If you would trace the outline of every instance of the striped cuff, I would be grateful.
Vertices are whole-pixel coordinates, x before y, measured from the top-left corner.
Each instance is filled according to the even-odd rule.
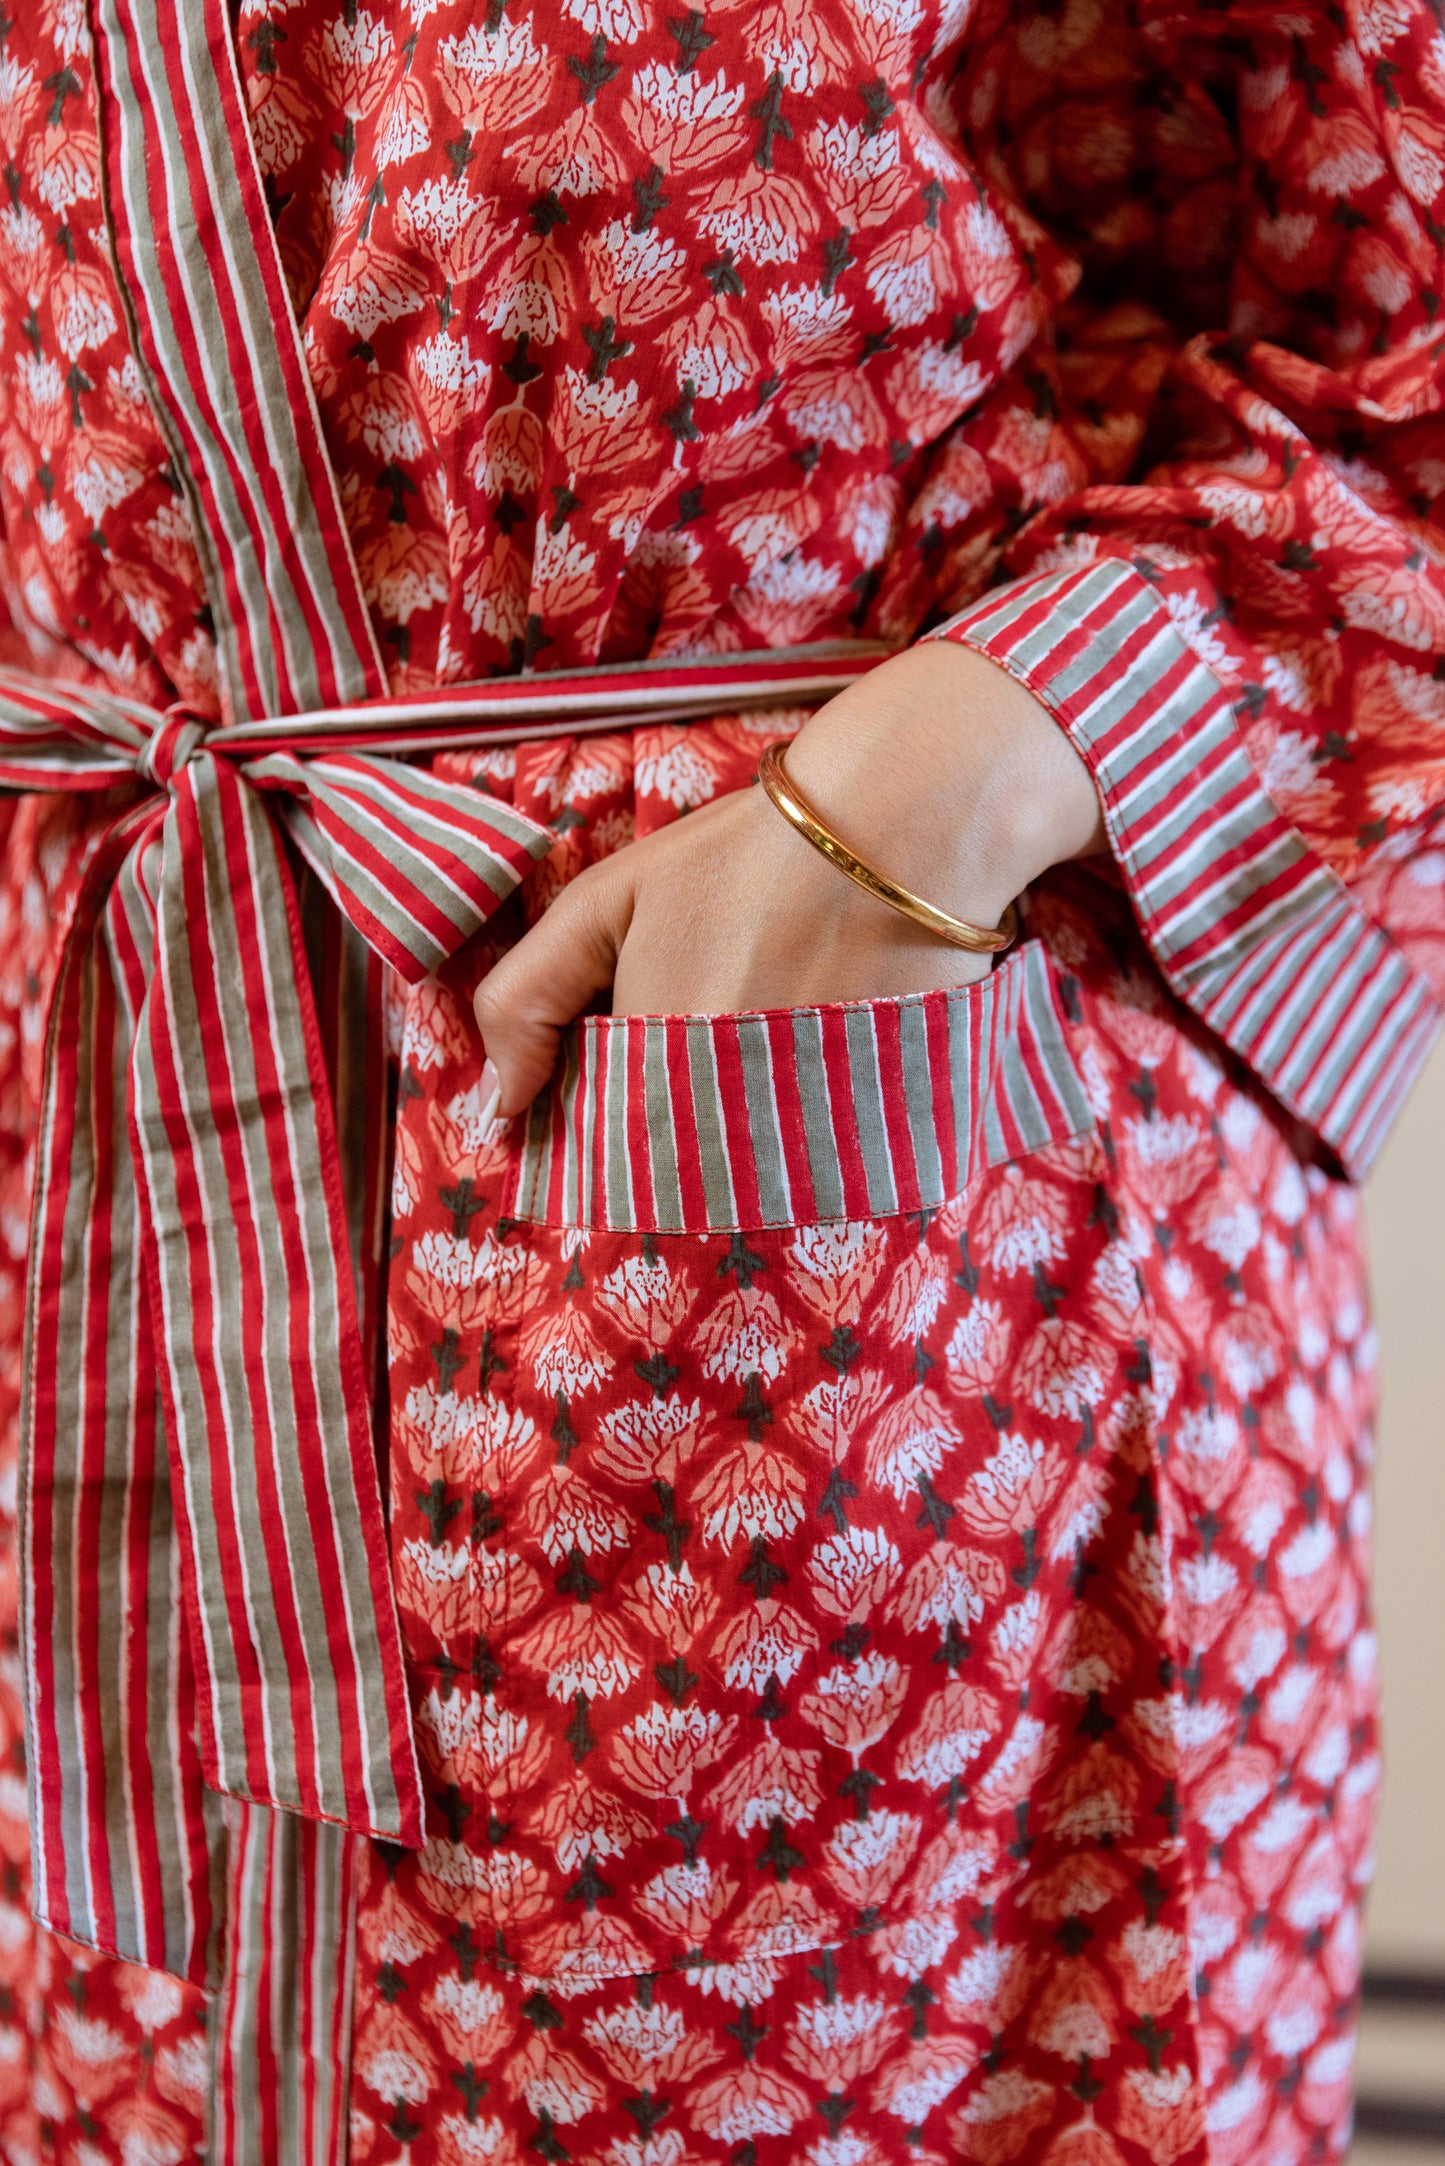
[[[1151,950],[1171,987],[1289,1110],[1309,1125],[1355,1178],[1368,1168],[1435,1038],[1441,1014],[1429,986],[1274,806],[1249,759],[1225,688],[1177,633],[1168,611],[1140,570],[1110,558],[1085,568],[1024,579],[989,593],[934,634],[969,644],[1010,672],[1055,713],[1095,775],[1111,843]]]

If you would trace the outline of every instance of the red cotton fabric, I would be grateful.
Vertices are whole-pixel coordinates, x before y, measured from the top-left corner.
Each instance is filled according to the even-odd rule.
[[[459,986],[411,1002],[403,1042],[392,1293],[393,1539],[435,1834],[420,1858],[375,1854],[360,1896],[355,2156],[747,2160],[1301,2158],[1346,2130],[1358,1916],[1377,1786],[1362,1500],[1372,1355],[1348,1190],[1297,1163],[1287,1136],[1153,990],[1120,907],[1102,912],[1081,881],[1037,903],[1031,921],[1102,1127],[1006,1158],[943,1207],[872,1221],[651,1235],[514,1219],[517,1146],[477,1126],[479,1057]],[[515,763],[518,794],[544,781],[594,827],[671,816],[640,784],[663,747],[643,736]],[[692,738],[719,782],[756,754]]]
[[[1445,991],[1441,759],[1445,46],[1424,0],[1346,6],[739,0],[489,0],[41,2],[0,30],[0,779],[12,794],[0,906],[0,1132],[3,1136],[0,1675],[0,2153],[24,2166],[575,2160],[577,2166],[1288,2165],[1347,2147],[1360,1920],[1379,1785],[1368,1547],[1375,1358],[1353,1196],[1434,1036]],[[1018,951],[966,992],[739,1018],[584,1019],[528,1117],[484,1127],[470,985],[578,870],[734,788],[831,688],[921,635],[968,642],[1034,691],[1096,775],[1110,857],[1038,884]]]

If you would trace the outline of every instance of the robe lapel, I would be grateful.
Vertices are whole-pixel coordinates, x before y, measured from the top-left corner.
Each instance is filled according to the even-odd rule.
[[[95,12],[97,75],[107,195],[116,263],[130,311],[132,343],[193,512],[215,625],[225,719],[240,722],[380,696],[387,682],[355,567],[248,126],[225,0],[101,0]]]

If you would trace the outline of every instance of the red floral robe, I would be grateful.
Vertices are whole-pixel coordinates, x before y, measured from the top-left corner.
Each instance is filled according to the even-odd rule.
[[[428,1819],[420,1851],[214,1796],[203,1827],[214,1905],[205,1991],[29,1923],[18,1629],[0,1700],[12,1752],[0,1910],[0,2149],[16,2161],[474,2160],[625,2166],[1305,2160],[1346,2144],[1359,1927],[1378,1781],[1367,1544],[1374,1359],[1352,1194],[1430,1041],[1445,992],[1441,349],[1445,47],[1424,5],[967,7],[908,0],[360,6],[313,0],[79,10],[45,0],[0,35],[4,662],[23,674],[225,726],[532,673],[938,630],[988,653],[1055,712],[1097,777],[1113,860],[1040,883],[1019,952],[966,992],[746,1018],[587,1020],[528,1120],[484,1128],[466,992],[490,956],[583,865],[749,779],[795,710],[566,730],[433,763],[543,829],[549,849],[480,941],[389,1006],[396,1099],[388,1227],[357,1187],[363,1310],[385,1295],[390,1565]],[[28,796],[8,823],[3,980],[6,1465],[15,1468],[28,1196],[59,937],[117,799]],[[125,1954],[66,1858],[49,1922]]]

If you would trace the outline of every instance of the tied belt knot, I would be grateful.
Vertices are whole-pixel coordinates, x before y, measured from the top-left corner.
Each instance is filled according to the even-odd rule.
[[[138,773],[161,791],[166,791],[205,742],[208,732],[207,726],[185,709],[170,709],[162,716],[139,752],[135,763]]]

